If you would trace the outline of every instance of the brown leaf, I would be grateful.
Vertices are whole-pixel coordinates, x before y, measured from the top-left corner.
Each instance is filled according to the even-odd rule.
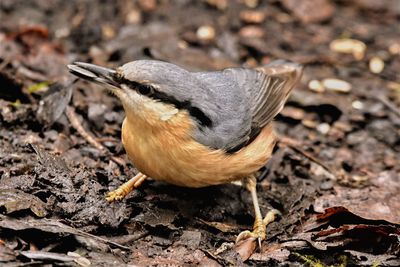
[[[244,240],[235,246],[235,250],[240,256],[243,261],[245,261],[250,258],[250,257],[256,249],[257,243],[255,238],[249,238]]]
[[[38,217],[43,217],[47,215],[47,212],[45,208],[46,203],[42,201],[37,197],[33,195],[25,193],[22,191],[14,189],[0,189],[0,206],[4,206],[7,214],[17,211],[29,209]]]
[[[400,252],[400,246],[398,240],[400,236],[400,227],[381,220],[375,221],[362,218],[352,213],[344,207],[333,207],[325,210],[324,213],[316,216],[311,220],[303,225],[303,232],[297,234],[287,241],[296,240],[302,240],[316,249],[324,251],[328,251],[332,249],[347,249],[356,250],[363,253],[367,253],[372,256],[377,254],[398,255]]]
[[[155,209],[148,210],[137,216],[135,218],[136,221],[142,222],[153,227],[160,226],[164,226],[172,230],[176,230],[178,228],[172,224],[175,219],[177,215],[175,211],[165,209],[153,208]]]
[[[93,243],[99,242],[111,244],[117,247],[124,249],[131,249],[127,247],[98,236],[93,235],[80,230],[69,226],[64,224],[57,220],[51,219],[14,219],[0,214],[0,228],[4,228],[13,230],[17,231],[29,229],[36,229],[45,232],[57,234],[70,234],[82,237],[89,239]]]
[[[332,17],[335,10],[335,6],[328,0],[304,0],[300,1],[294,0],[281,0],[282,4],[304,23],[312,23],[326,21]]]
[[[289,250],[285,248],[287,244],[271,244],[261,253],[253,253],[250,258],[250,260],[260,261],[267,262],[272,259],[277,261],[279,262],[283,262],[288,260],[290,254]]]
[[[48,260],[66,262],[72,262],[77,258],[75,257],[69,256],[64,254],[51,252],[37,251],[21,251],[20,254],[30,259],[37,260]]]
[[[400,261],[398,257],[391,255],[386,254],[380,255],[372,255],[368,253],[363,253],[358,251],[352,250],[345,250],[345,252],[347,252],[359,260],[360,264],[361,262],[363,266],[377,266],[378,263],[381,266],[400,266]]]
[[[10,262],[15,260],[16,258],[16,256],[13,250],[12,250],[3,244],[0,244],[0,262]]]
[[[199,220],[199,221],[209,226],[219,230],[220,231],[226,233],[231,233],[236,232],[238,228],[236,226],[227,224],[226,223],[216,222],[210,222],[200,219]]]
[[[39,103],[39,107],[37,111],[36,116],[39,121],[47,126],[51,126],[54,122],[58,120],[61,115],[62,115],[70,100],[72,95],[72,86],[73,82],[74,81],[70,80],[64,83],[56,83],[51,85],[49,89],[43,97]]]
[[[202,237],[201,232],[199,231],[193,231],[185,230],[187,231],[183,231],[183,233],[179,241],[181,243],[185,246],[189,248],[195,249],[199,247]]]
[[[371,181],[374,186],[371,186],[363,188],[353,188],[338,186],[334,186],[335,194],[324,195],[317,199],[316,200],[314,206],[315,211],[320,212],[324,212],[327,207],[332,207],[339,206],[343,207],[356,215],[368,220],[385,220],[392,223],[400,224],[400,185],[398,182],[398,175],[394,172],[381,172],[376,178]]]
[[[66,172],[70,172],[70,171],[65,161],[60,157],[59,157],[52,155],[43,149],[38,146],[34,145],[31,144],[32,147],[37,155],[39,160],[42,165],[47,167],[53,169]]]
[[[32,26],[23,28],[18,31],[19,32],[11,33],[9,36],[10,39],[13,39],[18,41],[29,48],[36,46],[41,44],[48,39],[49,35],[48,29],[44,27],[36,25],[37,26]]]

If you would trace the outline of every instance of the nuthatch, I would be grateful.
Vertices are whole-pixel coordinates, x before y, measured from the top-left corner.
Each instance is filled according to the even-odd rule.
[[[266,225],[274,219],[276,211],[270,211],[263,220],[256,193],[256,181],[255,174],[270,159],[276,139],[272,126],[272,120],[280,112],[292,89],[301,76],[302,68],[299,64],[282,61],[276,61],[259,69],[231,68],[213,72],[191,72],[170,63],[153,60],[136,60],[114,70],[87,63],[76,62],[68,66],[70,71],[79,77],[105,85],[120,99],[126,113],[126,117],[122,125],[122,142],[130,158],[140,173],[106,196],[108,201],[120,200],[149,177],[179,186],[190,187],[204,187],[242,180],[251,194],[255,212],[255,220],[253,231],[245,231],[239,234],[237,241],[249,238],[257,238],[260,244],[266,235]]]

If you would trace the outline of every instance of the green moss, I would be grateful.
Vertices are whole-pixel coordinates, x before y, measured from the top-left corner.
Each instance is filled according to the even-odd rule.
[[[17,109],[21,106],[21,102],[18,98],[15,102],[11,103],[12,106]]]
[[[313,256],[309,255],[302,255],[298,253],[294,253],[292,254],[298,257],[311,267],[323,267],[325,266],[321,261],[317,259]]]
[[[306,264],[311,267],[323,267],[328,266],[314,256],[310,255],[302,255],[298,253],[293,253],[293,255],[294,255],[301,259]],[[331,265],[328,267],[346,267],[347,265],[348,257],[345,255],[340,255],[338,258],[338,263],[333,265]]]
[[[48,87],[49,83],[48,81],[44,81],[44,82],[37,83],[32,85],[28,87],[27,91],[30,95],[31,94],[40,90],[46,87]]]

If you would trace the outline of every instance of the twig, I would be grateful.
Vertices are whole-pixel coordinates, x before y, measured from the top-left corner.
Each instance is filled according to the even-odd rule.
[[[1,71],[11,62],[9,60],[5,59],[4,59],[2,63],[0,65],[0,71]]]
[[[99,141],[97,141],[95,137],[82,126],[73,107],[67,105],[66,110],[66,114],[71,124],[77,131],[88,143],[92,145],[99,150],[104,154],[111,157],[109,158],[116,163],[121,166],[125,166],[126,164],[125,160],[122,159],[118,157],[111,155],[111,154],[107,148],[102,145]]]
[[[377,99],[393,112],[398,116],[400,117],[400,109],[393,104],[390,100],[385,97],[381,96],[375,98]]]
[[[89,237],[95,239],[96,239],[105,243],[107,243],[115,246],[122,249],[126,250],[130,250],[131,248],[120,244],[102,237],[98,236],[82,231],[78,229],[74,228],[77,232],[77,234],[78,234],[85,237]]]
[[[119,157],[113,156],[111,156],[110,159],[119,165],[125,167],[126,165],[126,164],[125,160]]]
[[[104,153],[107,153],[108,151],[102,144],[97,141],[96,140],[93,135],[84,129],[84,128],[80,122],[75,111],[73,107],[67,105],[66,110],[66,114],[71,124],[77,131],[88,143],[92,145],[99,150]]]
[[[309,153],[305,151],[298,146],[298,142],[290,138],[286,137],[278,137],[278,142],[288,147],[304,156],[313,162],[319,165],[327,171],[336,177],[336,175],[334,171],[324,163],[319,160]]]
[[[99,142],[109,142],[118,143],[121,141],[113,137],[107,136],[105,137],[99,137],[95,139]]]

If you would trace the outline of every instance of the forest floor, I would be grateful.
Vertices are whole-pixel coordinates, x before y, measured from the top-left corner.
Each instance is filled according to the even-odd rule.
[[[222,0],[192,1],[80,1],[2,0],[0,7],[0,266],[7,266],[168,266],[198,265],[203,266],[303,266],[400,266],[400,29],[400,6],[397,0],[374,1],[284,0],[259,1],[253,0],[232,1]],[[138,172],[127,157],[120,140],[124,112],[119,101],[100,87],[74,79],[65,66],[76,60],[112,67],[134,60],[146,58],[165,60],[192,70],[214,70],[234,66],[256,67],[276,59],[288,59],[305,65],[303,76],[274,125],[280,137],[271,161],[260,172],[258,187],[261,209],[265,212],[272,208],[279,209],[283,215],[267,227],[268,233],[261,250],[253,243],[235,247],[237,233],[252,227],[253,215],[250,194],[241,187],[231,184],[199,189],[181,188],[149,180],[121,202],[107,203],[105,195]]]

